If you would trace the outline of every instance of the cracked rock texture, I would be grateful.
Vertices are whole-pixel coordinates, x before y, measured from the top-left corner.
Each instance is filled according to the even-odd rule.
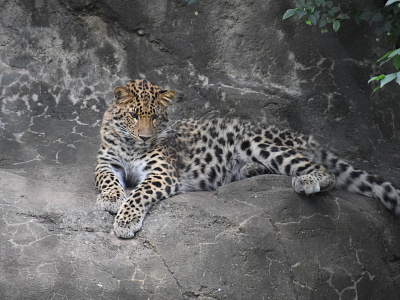
[[[258,177],[226,185],[215,192],[189,193],[168,199],[152,209],[138,235],[132,240],[119,240],[112,233],[113,216],[96,206],[93,173],[99,141],[99,128],[102,114],[111,102],[113,89],[130,79],[145,78],[165,88],[177,90],[178,96],[170,112],[173,119],[183,117],[238,116],[260,122],[273,123],[315,135],[320,142],[340,153],[359,167],[378,172],[395,183],[400,179],[399,133],[400,119],[399,87],[394,85],[370,97],[372,88],[365,83],[374,74],[387,71],[378,69],[374,61],[387,51],[385,41],[377,42],[367,29],[350,24],[338,34],[320,34],[317,28],[302,26],[294,20],[281,21],[284,11],[292,5],[291,1],[199,1],[191,5],[182,0],[117,1],[105,0],[16,1],[0,0],[0,299],[373,299],[400,299],[400,222],[375,200],[337,190],[307,198],[296,194],[290,186],[290,178],[271,175]]]

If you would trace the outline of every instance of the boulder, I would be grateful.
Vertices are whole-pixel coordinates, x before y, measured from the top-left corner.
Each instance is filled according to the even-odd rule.
[[[186,193],[163,201],[150,211],[141,230],[134,239],[122,240],[115,237],[112,230],[113,217],[95,204],[95,190],[88,188],[92,180],[87,171],[76,170],[73,181],[69,169],[57,167],[52,169],[47,180],[33,178],[21,171],[1,172],[1,204],[2,208],[0,244],[1,260],[0,290],[4,299],[185,299],[398,299],[400,246],[398,221],[375,200],[337,190],[309,197],[299,195],[291,188],[290,177],[275,175],[263,175],[226,185],[213,192]]]

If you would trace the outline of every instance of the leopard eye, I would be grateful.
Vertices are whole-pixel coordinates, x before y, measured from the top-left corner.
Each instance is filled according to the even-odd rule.
[[[157,115],[153,115],[152,118],[152,120],[155,120],[159,118],[159,116]]]
[[[134,119],[138,119],[138,117],[137,113],[133,112],[130,112],[131,117]]]

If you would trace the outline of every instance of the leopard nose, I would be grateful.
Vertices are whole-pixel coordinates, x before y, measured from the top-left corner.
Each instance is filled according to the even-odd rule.
[[[143,141],[144,142],[145,142],[151,138],[151,136],[143,136],[139,135],[139,136]]]

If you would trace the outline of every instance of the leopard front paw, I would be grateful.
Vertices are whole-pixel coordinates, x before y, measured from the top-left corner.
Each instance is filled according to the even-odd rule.
[[[104,209],[109,212],[113,214],[116,214],[119,210],[121,206],[125,201],[125,197],[119,193],[120,194],[114,193],[103,193],[103,192],[97,196],[97,203]]]
[[[115,219],[114,226],[114,232],[117,237],[126,239],[134,237],[135,233],[141,229],[144,219],[144,215],[137,212],[132,214],[128,209],[127,211],[125,206],[122,206],[120,210]]]

